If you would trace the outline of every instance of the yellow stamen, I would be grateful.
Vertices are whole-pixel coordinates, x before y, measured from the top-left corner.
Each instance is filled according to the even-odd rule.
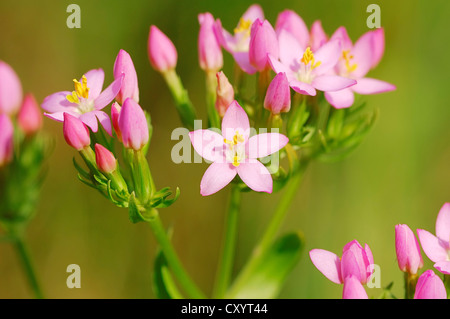
[[[239,144],[237,143],[241,143],[245,141],[244,137],[237,131],[236,132],[234,136],[232,141],[225,139],[224,138],[224,143],[228,144],[230,145],[230,149],[234,147],[232,146]]]
[[[232,164],[234,167],[238,167],[240,164],[239,159],[240,161],[239,156],[234,156],[233,158],[233,162]]]
[[[89,95],[89,89],[87,86],[87,79],[83,74],[82,78],[82,82],[81,83],[75,79],[73,80],[75,89],[76,90],[72,92],[72,94],[67,96],[66,98],[69,102],[74,103],[80,103],[80,102],[79,98],[83,98],[87,99]]]
[[[357,68],[357,64],[350,64],[350,59],[351,61],[354,57],[354,56],[350,54],[350,50],[344,50],[343,53],[342,57],[345,61],[345,65],[347,69],[348,72],[350,73],[356,70]]]
[[[75,91],[73,91],[72,94],[67,95],[66,98],[69,102],[74,103],[80,103],[79,99]]]
[[[249,37],[250,33],[250,28],[252,24],[252,21],[248,19],[241,18],[238,25],[234,30],[235,35],[237,33],[246,32]]]
[[[301,61],[302,62],[306,65],[309,65],[307,64],[311,63],[311,70],[315,69],[316,68],[321,65],[321,61],[315,62],[314,54],[313,53],[310,48],[309,46],[304,53],[302,58]]]

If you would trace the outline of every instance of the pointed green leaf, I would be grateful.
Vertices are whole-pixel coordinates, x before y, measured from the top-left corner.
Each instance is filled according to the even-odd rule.
[[[153,283],[153,288],[156,296],[160,299],[182,299],[184,298],[179,291],[173,278],[168,267],[167,262],[162,252],[160,251],[157,256],[155,260],[154,266]]]

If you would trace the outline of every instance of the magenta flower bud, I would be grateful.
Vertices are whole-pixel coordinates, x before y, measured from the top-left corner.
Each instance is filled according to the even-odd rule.
[[[302,18],[298,14],[291,10],[285,10],[278,15],[275,27],[275,29],[278,36],[281,30],[285,30],[292,34],[297,40],[300,45],[304,48],[308,47],[309,39],[309,33],[308,28]]]
[[[95,150],[96,160],[97,166],[101,172],[109,174],[115,171],[117,167],[117,164],[116,159],[113,154],[113,153],[103,146],[99,144],[95,144]]]
[[[64,117],[63,130],[64,136],[67,143],[68,144],[77,150],[80,151],[89,146],[90,144],[90,135],[89,130],[85,124],[80,120],[78,118],[71,115],[67,113],[64,113]]]
[[[200,24],[200,28],[198,42],[199,60],[200,66],[203,70],[216,72],[222,68],[223,64],[223,56],[221,47],[216,36],[215,27],[215,22],[214,18],[211,13],[204,13],[198,15],[198,20]]]
[[[350,275],[345,279],[344,283],[343,292],[343,299],[368,299],[368,296],[363,286],[360,282],[355,276],[351,275]]]
[[[119,117],[121,110],[121,106],[116,102],[114,102],[111,107],[111,116],[112,124],[117,136],[120,141],[122,140],[122,137],[119,126]]]
[[[0,167],[7,164],[12,160],[13,156],[13,147],[14,143],[13,140],[14,132],[14,128],[12,123],[9,117],[5,114],[0,114]]]
[[[291,104],[291,99],[289,82],[285,73],[280,71],[274,78],[271,82],[268,88],[265,98],[264,103],[264,107],[272,113],[274,114],[278,114],[282,112],[289,112]]]
[[[419,278],[417,283],[415,292],[414,299],[447,299],[447,293],[444,284],[440,278],[431,270],[427,270]]]
[[[21,104],[23,94],[22,91],[22,87],[19,78],[13,69],[6,63],[0,60],[0,114],[4,113],[10,115],[15,113],[19,108]]]
[[[423,267],[423,260],[422,258],[419,244],[413,232],[408,226],[403,224],[395,225],[395,242],[397,258],[399,267],[401,271],[406,272],[413,275],[417,274],[418,270]]]
[[[42,114],[38,105],[33,95],[30,93],[25,96],[25,97],[18,115],[17,121],[19,126],[26,135],[30,135],[35,133],[41,129],[43,120],[42,118]]]
[[[372,269],[370,267],[373,263],[373,257],[370,248],[366,243],[364,250],[362,246],[355,240],[344,246],[343,253],[341,261],[341,276],[345,282],[346,278],[351,275],[358,279],[362,284],[366,284],[372,273]]]
[[[141,107],[131,98],[126,99],[120,112],[119,121],[119,129],[122,135],[122,142],[126,148],[133,149],[137,151],[141,149],[147,143],[149,139],[149,135],[148,126],[145,114]]]
[[[270,68],[269,60],[268,55],[277,60],[279,56],[279,52],[277,36],[273,28],[270,23],[265,19],[263,23],[258,19],[252,24],[249,48],[249,58],[250,64],[254,67],[259,71],[263,71]]]
[[[216,74],[217,80],[217,84],[218,82],[216,93],[217,91],[217,96],[215,105],[218,112],[221,117],[223,117],[228,107],[234,100],[234,90],[228,79],[222,71],[221,71]]]
[[[114,66],[114,78],[119,79],[123,74],[124,76],[122,82],[121,88],[119,92],[116,97],[116,99],[119,103],[123,103],[126,98],[131,98],[138,103],[139,101],[139,96],[138,81],[136,71],[132,60],[129,54],[125,51],[121,49],[118,54]]]
[[[175,68],[177,63],[177,52],[175,47],[171,40],[161,31],[157,27],[152,25],[150,28],[148,43],[148,53],[150,62],[152,66],[156,71],[163,72]]]

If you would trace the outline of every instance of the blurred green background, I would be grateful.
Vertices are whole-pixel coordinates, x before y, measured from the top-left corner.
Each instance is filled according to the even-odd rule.
[[[342,287],[331,283],[312,266],[307,252],[314,248],[323,248],[340,254],[344,244],[354,239],[371,246],[376,263],[381,266],[382,286],[394,281],[394,294],[403,297],[403,277],[397,266],[394,244],[394,224],[407,223],[412,229],[423,228],[434,232],[435,219],[441,206],[450,199],[450,106],[448,100],[448,88],[450,75],[448,21],[450,2],[446,0],[422,1],[355,0],[273,1],[259,1],[268,19],[274,24],[279,11],[293,8],[309,25],[320,18],[327,33],[331,35],[338,26],[345,25],[354,41],[366,31],[367,4],[380,4],[382,25],[386,32],[386,51],[380,66],[368,75],[396,84],[398,91],[366,98],[369,103],[380,108],[379,120],[363,144],[347,160],[334,164],[315,163],[309,169],[285,223],[284,230],[303,230],[307,241],[302,259],[291,275],[281,294],[282,298],[341,298]],[[10,64],[20,76],[25,91],[32,91],[40,103],[48,94],[72,88],[72,78],[78,78],[88,70],[101,67],[106,71],[106,83],[113,81],[112,68],[119,49],[126,49],[133,58],[139,78],[141,105],[151,112],[154,130],[149,159],[157,187],[181,187],[181,196],[175,205],[162,211],[163,222],[174,229],[173,241],[186,268],[206,292],[211,291],[221,241],[228,189],[204,199],[199,193],[199,186],[206,164],[174,164],[170,158],[171,147],[177,142],[170,139],[172,130],[180,125],[168,91],[159,75],[150,66],[147,56],[147,38],[150,25],[155,24],[172,39],[177,48],[179,57],[177,69],[194,102],[204,115],[204,75],[198,67],[197,49],[198,13],[208,11],[220,18],[227,29],[232,30],[243,12],[254,2],[245,0],[211,1],[158,1],[78,0],[81,10],[81,29],[68,29],[66,8],[73,1],[25,1],[1,0],[0,5],[0,59]],[[37,272],[47,298],[152,298],[151,275],[156,243],[147,224],[130,224],[126,211],[115,207],[100,195],[77,180],[72,161],[75,151],[65,144],[60,123],[45,119],[45,129],[55,138],[55,145],[37,214],[30,224],[27,236]],[[262,233],[280,194],[273,195],[250,193],[245,195],[241,212],[235,272],[239,270]],[[32,298],[13,249],[6,243],[0,243],[0,298]],[[81,289],[68,289],[66,267],[73,262],[81,266]],[[225,53],[225,71],[232,70],[232,59]],[[367,289],[369,296],[378,296],[380,289]],[[432,263],[424,256],[428,268]]]

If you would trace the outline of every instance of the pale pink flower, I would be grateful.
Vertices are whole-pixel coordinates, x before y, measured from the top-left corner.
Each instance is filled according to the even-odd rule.
[[[357,277],[356,277],[352,275],[347,276],[344,281],[343,292],[343,299],[368,299],[368,296],[363,286]]]
[[[175,47],[172,41],[161,31],[155,26],[151,26],[150,29],[148,43],[148,53],[149,59],[151,64],[154,69],[160,72],[164,72],[171,69],[174,69],[177,63],[177,52]]]
[[[250,129],[248,116],[239,104],[235,100],[229,107],[226,112],[222,122],[222,134],[207,129],[190,132],[190,138],[193,146],[197,153],[207,160],[213,162],[206,171],[202,179],[200,187],[200,191],[203,196],[212,195],[227,185],[238,175],[246,185],[254,191],[272,193],[273,182],[270,174],[268,170],[257,158],[265,157],[282,149],[288,142],[288,138],[282,134],[276,133],[267,133],[255,135],[250,138]]]
[[[403,224],[395,225],[395,243],[397,259],[400,270],[415,275],[419,269],[423,267],[423,261],[421,253],[419,244],[413,232],[408,226]]]
[[[328,37],[323,28],[320,20],[316,20],[311,26],[309,42],[312,50],[314,52],[316,51],[326,43],[328,42]]]
[[[16,113],[20,106],[22,101],[22,95],[23,95],[21,83],[19,78],[11,66],[4,62],[0,60],[0,114],[6,114],[10,115]]]
[[[447,299],[447,293],[444,284],[440,278],[431,270],[426,270],[419,278],[415,290],[414,299]]]
[[[310,38],[308,29],[305,23],[301,17],[295,12],[291,10],[285,10],[278,15],[277,20],[275,26],[275,30],[278,36],[281,32],[281,30],[285,30],[292,34],[298,42],[302,47],[307,47],[308,43],[310,42]]]
[[[79,81],[74,80],[75,89],[73,92],[67,91],[58,92],[46,97],[41,106],[46,111],[45,115],[55,120],[62,122],[64,119],[64,113],[67,113],[77,118],[90,127],[93,132],[97,132],[98,128],[98,120],[107,132],[112,136],[111,122],[109,116],[101,110],[108,105],[116,96],[121,88],[123,75],[116,79],[102,92],[104,80],[104,73],[102,69],[96,69],[86,72]]]
[[[216,72],[222,68],[223,64],[223,57],[222,50],[214,30],[215,21],[211,13],[204,13],[198,15],[198,20],[200,24],[200,28],[198,40],[199,62],[200,66],[203,70]]]
[[[438,214],[436,222],[436,236],[427,231],[422,229],[418,229],[417,232],[423,249],[428,258],[435,262],[434,267],[443,274],[450,275],[450,203],[445,203]]]

